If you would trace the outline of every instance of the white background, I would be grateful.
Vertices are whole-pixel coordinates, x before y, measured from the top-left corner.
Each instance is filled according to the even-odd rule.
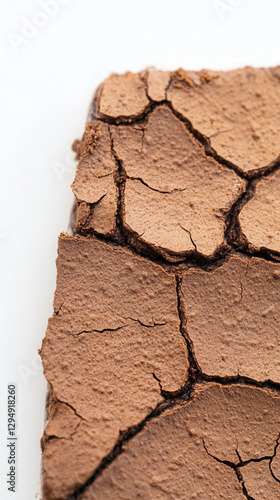
[[[71,142],[82,134],[88,106],[95,88],[110,72],[137,71],[152,65],[162,69],[176,70],[179,66],[188,69],[228,69],[246,65],[267,66],[280,64],[280,0],[63,0],[56,0],[57,13],[39,15],[46,0],[0,0],[1,55],[0,70],[1,74],[0,111],[1,122],[0,199],[0,266],[1,270],[0,359],[1,380],[0,393],[0,500],[31,500],[40,498],[40,449],[39,442],[43,429],[46,387],[39,358],[36,354],[45,332],[48,317],[52,314],[52,304],[56,273],[55,264],[58,233],[67,229],[73,198],[70,187],[74,174],[74,165],[70,150]],[[16,383],[18,392],[18,470],[16,494],[7,492],[6,476],[7,470],[7,424],[6,403],[8,383]],[[36,28],[35,24],[46,24]]]

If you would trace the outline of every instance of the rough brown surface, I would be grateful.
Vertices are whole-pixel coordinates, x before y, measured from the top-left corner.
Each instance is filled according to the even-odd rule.
[[[238,375],[261,381],[271,380],[280,383],[280,326],[279,322],[280,310],[280,264],[265,261],[257,258],[247,259],[236,257],[232,257],[227,263],[211,272],[191,270],[183,277],[183,289],[187,320],[187,329],[200,369],[206,374],[224,377]]]
[[[272,473],[275,479],[280,482],[280,450],[279,446],[280,440],[280,434],[277,442],[277,446],[275,450],[275,455],[272,460],[270,466]]]
[[[280,492],[280,483],[276,481],[273,477],[269,468],[270,466],[270,459],[259,462],[251,462],[240,470],[244,481],[244,484],[249,495],[255,500],[268,500],[275,499],[279,498]]]
[[[130,120],[143,112],[149,103],[146,93],[144,80],[141,75],[128,72],[123,75],[112,74],[109,78],[105,80],[100,93],[99,104],[99,113],[101,117],[106,117],[115,118],[124,117]]]
[[[192,123],[193,127],[210,140],[210,144],[219,156],[235,165],[243,172],[248,172],[271,165],[279,158],[280,119],[280,67],[259,69],[248,67],[243,69],[224,72],[205,72],[190,74],[181,71],[177,77],[176,73],[173,81],[167,93],[167,97],[178,112]]]
[[[177,307],[176,285],[174,277],[167,274],[159,267],[124,250],[114,248],[95,239],[86,239],[61,236],[59,244],[57,287],[54,304],[55,315],[50,319],[47,333],[42,350],[45,374],[57,399],[71,406],[82,421],[77,432],[73,433],[70,440],[62,442],[55,438],[45,445],[44,462],[45,475],[44,486],[46,491],[52,491],[52,498],[60,498],[71,492],[86,480],[117,441],[120,432],[138,423],[150,413],[155,406],[163,400],[161,391],[176,392],[183,386],[186,380],[188,364],[185,344],[181,335]],[[66,454],[72,456],[65,469],[63,458]],[[58,469],[62,471],[57,478],[55,473]],[[53,436],[62,437],[53,431]],[[51,459],[55,453],[56,461]]]
[[[78,155],[80,159],[75,178],[72,188],[77,200],[77,230],[83,232],[93,230],[98,233],[108,235],[114,232],[116,223],[115,216],[117,208],[117,199],[118,195],[114,180],[114,176],[116,171],[116,162],[111,152],[110,137],[109,129],[107,124],[100,123],[94,128],[90,129],[92,139],[88,138],[89,134],[85,133]]]
[[[140,498],[161,500],[170,499],[198,499],[203,500],[218,499],[235,500],[244,498],[243,492],[234,470],[243,461],[259,459],[273,454],[280,424],[280,398],[264,390],[239,385],[226,387],[218,385],[209,385],[196,391],[193,401],[183,404],[179,407],[168,411],[147,425],[143,431],[125,448],[124,452],[115,461],[96,481],[81,498],[85,500],[104,500],[111,497],[121,500],[132,500]],[[268,466],[266,472],[255,478],[254,491],[260,491],[265,480],[267,489],[265,495],[277,494],[269,497],[277,499],[280,492],[280,484],[272,478]],[[251,489],[251,467],[245,466],[246,482]]]
[[[278,171],[265,178],[261,179],[257,186],[253,197],[243,208],[239,216],[239,220],[242,232],[246,238],[251,249],[257,250],[266,249],[280,253],[280,172]]]
[[[149,98],[155,102],[159,102],[165,100],[168,86],[170,81],[170,76],[171,76],[170,72],[166,71],[159,71],[151,67],[147,72],[147,90]]]
[[[73,146],[79,161],[73,186],[76,202],[71,224],[73,236],[62,234],[59,240],[57,286],[53,311],[41,351],[45,374],[49,384],[47,423],[42,441],[43,459],[43,500],[194,500],[275,500],[280,498],[280,339],[279,322],[280,270],[279,200],[280,72],[277,67],[268,69],[245,68],[228,72],[192,71],[163,72],[150,68],[138,74],[111,75],[98,89],[92,103],[84,135]]]
[[[165,105],[157,108],[149,115],[147,123],[143,128],[135,128],[124,126],[112,127],[113,146],[117,156],[121,161],[127,176],[124,198],[124,224],[127,230],[137,234],[139,238],[155,248],[162,254],[164,251],[183,255],[195,251],[209,257],[224,243],[224,224],[227,213],[244,188],[243,181],[232,171],[223,167],[210,158],[206,158],[202,147],[190,134],[186,128]]]

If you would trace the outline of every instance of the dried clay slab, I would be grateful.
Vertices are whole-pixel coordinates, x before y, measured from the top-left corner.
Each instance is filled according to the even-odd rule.
[[[79,161],[73,187],[76,200],[76,218],[72,235],[60,235],[57,264],[57,284],[52,315],[41,351],[45,375],[49,383],[47,422],[42,442],[43,456],[43,500],[147,499],[156,500],[246,499],[265,500],[280,498],[279,419],[280,356],[279,327],[280,264],[273,262],[280,255],[278,146],[280,135],[280,73],[278,67],[269,69],[246,68],[227,72],[161,72],[150,68],[138,74],[111,75],[98,89],[94,97],[82,140],[73,143]]]

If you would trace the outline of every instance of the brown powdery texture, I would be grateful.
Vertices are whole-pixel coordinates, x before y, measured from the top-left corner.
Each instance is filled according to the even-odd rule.
[[[239,222],[243,233],[252,250],[260,251],[261,250],[270,250],[276,253],[280,254],[280,172],[276,171],[275,173],[268,177],[260,180],[257,184],[253,198],[245,205],[239,216]]]
[[[220,157],[234,165],[242,172],[247,172],[273,165],[279,159],[280,113],[280,66],[273,68],[258,69],[249,67],[237,70],[222,72],[209,72],[205,75],[201,74],[190,75],[186,72],[181,71],[178,78],[174,78],[167,93],[167,97],[177,112],[191,122],[192,126],[210,141],[210,145]]]
[[[150,68],[138,74],[111,75],[96,91],[83,137],[73,145],[79,161],[73,186],[76,202],[73,236],[62,234],[59,239],[54,310],[40,351],[49,388],[46,428],[42,439],[43,459],[43,500],[50,500],[193,500],[272,500],[280,498],[280,333],[279,329],[280,263],[279,143],[280,139],[280,68],[263,69],[247,68],[225,72],[160,71]]]
[[[125,126],[111,127],[114,150],[122,164],[127,177],[124,193],[123,224],[128,233],[135,233],[140,240],[155,248],[169,260],[168,254],[185,257],[187,253],[197,252],[209,258],[224,243],[224,224],[226,215],[244,188],[244,182],[232,171],[223,167],[210,158],[206,158],[203,148],[191,135],[184,125],[172,113],[165,105],[157,108],[149,116],[144,128],[134,128]]]
[[[211,272],[192,270],[185,274],[183,280],[183,289],[187,320],[187,331],[192,343],[198,365],[205,374],[226,377],[239,375],[259,381],[272,380],[280,384],[280,299],[280,264],[265,261],[258,258],[246,259],[232,256],[224,265]]]
[[[121,249],[117,249],[97,240],[62,236],[59,243],[58,274],[54,306],[55,314],[49,321],[47,335],[42,346],[42,355],[45,360],[44,367],[46,376],[58,401],[62,402],[74,409],[68,418],[81,420],[78,430],[71,435],[71,439],[62,441],[59,435],[48,443],[44,452],[45,490],[51,498],[63,498],[69,491],[73,491],[87,479],[103,457],[107,455],[117,440],[120,432],[139,423],[162,401],[161,389],[172,393],[180,390],[186,379],[188,365],[186,347],[181,334],[178,314],[175,278],[164,272],[159,266]],[[67,455],[67,467],[63,466]],[[60,475],[56,476],[57,470],[61,470]]]
[[[114,498],[119,500],[140,499],[199,499],[203,500],[214,499],[236,500],[245,498],[236,473],[244,474],[244,482],[249,495],[253,492],[258,495],[253,498],[262,499],[279,498],[280,484],[273,479],[269,471],[269,462],[273,456],[276,442],[278,437],[280,421],[280,399],[267,391],[260,389],[237,385],[230,387],[209,384],[205,387],[197,387],[193,399],[176,407],[150,422],[126,447],[124,451],[82,496],[82,500],[100,500]],[[267,470],[253,481],[256,465],[258,469],[264,466]]]

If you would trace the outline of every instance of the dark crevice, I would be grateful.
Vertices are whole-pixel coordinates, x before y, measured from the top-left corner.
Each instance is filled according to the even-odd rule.
[[[144,237],[144,232],[140,235],[130,230],[125,229],[121,220],[120,215],[122,209],[120,205],[116,217],[118,224],[117,231],[113,234],[103,234],[98,232],[92,228],[88,230],[79,231],[79,235],[89,238],[92,237],[104,242],[113,248],[120,247],[124,248],[129,251],[132,255],[145,258],[164,269],[168,273],[174,275],[177,271],[187,271],[189,268],[209,271],[213,270],[221,266],[229,259],[231,255],[237,255],[238,251],[232,249],[227,245],[222,244],[217,250],[213,256],[209,257],[205,257],[193,250],[187,255],[184,253],[180,258],[180,254],[169,252],[167,261],[166,255],[156,248],[149,244],[139,238]]]
[[[124,193],[126,181],[126,173],[124,169],[121,161],[118,157],[116,152],[114,148],[114,142],[110,126],[109,125],[109,130],[111,145],[111,152],[115,160],[117,167],[117,169],[114,176],[114,180],[118,194],[117,203],[117,208],[115,217],[116,223],[116,236],[118,243],[123,246],[127,246],[127,243],[124,231],[123,222],[123,216],[124,208],[123,203]]]
[[[272,468],[272,464],[273,460],[276,456],[277,450],[280,444],[280,433],[276,441],[276,443],[274,448],[274,452],[273,455],[270,460],[269,465],[270,472],[274,480],[275,480],[280,483],[280,479],[276,476],[275,475]]]
[[[80,200],[77,200],[77,216],[78,214],[78,210],[81,203],[83,203],[89,208],[89,212],[87,216],[85,221],[81,223],[76,220],[76,231],[77,233],[82,234],[84,230],[88,230],[87,229],[86,227],[90,219],[93,215],[94,210],[97,205],[104,199],[107,194],[108,193],[104,193],[96,202],[90,203],[84,202]]]
[[[114,171],[103,175],[96,175],[96,178],[99,179],[108,178],[106,177],[112,176],[114,175]]]
[[[81,331],[81,332],[69,334],[74,337],[75,337],[79,336],[83,334],[94,333],[92,332],[100,333],[111,332],[115,332],[128,326],[129,325],[124,325],[114,328],[105,328],[101,330],[94,329],[86,330]]]
[[[91,121],[97,122],[98,121],[111,125],[118,126],[122,125],[127,126],[132,126],[145,123],[147,118],[152,111],[157,107],[162,104],[166,104],[165,100],[159,102],[155,102],[148,98],[149,102],[143,111],[136,116],[132,117],[118,116],[117,118],[111,117],[107,115],[99,114],[98,112],[90,113]]]
[[[265,381],[259,381],[252,379],[248,377],[238,375],[232,376],[214,376],[202,373],[200,370],[197,375],[196,382],[210,382],[215,383],[226,386],[231,385],[242,385],[254,387],[261,388],[269,389],[274,392],[279,396],[280,394],[280,383],[275,382],[269,379]]]
[[[125,451],[124,447],[138,434],[146,427],[147,423],[164,413],[167,410],[178,407],[183,403],[192,399],[194,392],[195,384],[204,381],[209,381],[204,375],[194,377],[195,370],[199,371],[191,354],[189,358],[190,367],[189,374],[190,379],[183,390],[181,390],[181,394],[176,397],[172,397],[158,404],[154,410],[141,422],[137,425],[131,427],[125,431],[120,431],[120,435],[116,444],[110,453],[102,459],[101,463],[89,478],[82,486],[78,487],[74,494],[69,496],[64,500],[79,500],[81,495],[86,491],[88,487],[92,485],[99,476]],[[276,453],[279,439],[278,437],[273,455],[262,457],[258,459],[250,459],[246,461],[239,460],[237,464],[230,461],[222,460],[210,454],[208,451],[204,441],[202,442],[207,453],[215,460],[234,470],[242,485],[243,492],[248,500],[254,500],[247,492],[241,474],[240,469],[251,462],[260,462],[266,460],[272,460]],[[270,385],[266,386],[265,383],[260,385],[254,381],[246,378],[246,383],[243,378],[231,378],[224,380],[224,385],[234,385],[237,383],[243,383],[249,386],[266,387],[271,388]],[[157,380],[161,389],[161,381],[153,372],[153,377]],[[222,383],[220,378],[216,383]],[[211,381],[216,382],[212,376]],[[185,332],[183,336],[185,340]],[[185,323],[184,318],[182,323]]]
[[[242,171],[239,167],[222,157],[218,155],[211,145],[210,139],[194,128],[190,120],[185,117],[175,109],[170,101],[167,101],[166,104],[171,110],[175,117],[176,117],[185,125],[187,129],[199,143],[200,143],[204,150],[205,155],[215,160],[221,166],[234,171],[238,176],[244,179],[248,178],[248,175]]]
[[[279,168],[280,164],[279,157],[273,162],[270,165],[251,170],[247,171],[243,171],[240,167],[220,156],[212,147],[210,143],[210,138],[209,140],[209,144],[205,146],[205,151],[206,155],[212,157],[216,162],[225,167],[232,170],[240,177],[247,180],[257,179],[270,174]]]
[[[268,248],[262,247],[261,246],[260,250],[255,250],[254,248],[250,248],[250,245],[248,244],[247,248],[237,249],[237,253],[242,255],[246,255],[250,257],[254,257],[262,259],[269,262],[275,263],[279,263],[280,261],[280,253],[276,251],[270,250]]]
[[[242,302],[243,298],[244,290],[244,286],[243,281],[240,281],[240,298],[239,302]],[[246,265],[245,273],[244,274],[244,278],[242,279],[246,279],[248,274],[249,267],[250,261],[250,259],[248,259]]]
[[[107,193],[104,193],[96,202],[89,204],[90,212],[88,216],[85,224],[87,224],[90,218],[92,217],[94,210],[99,203],[107,196]]]
[[[258,463],[271,460],[271,455],[267,456],[265,456],[258,458],[252,458],[245,461],[243,461],[240,459],[238,463],[227,462],[225,461],[220,460],[220,462],[224,463],[232,468],[237,468],[235,467],[241,468],[246,467],[248,464],[253,463]],[[214,458],[217,460],[219,460],[215,457],[212,458]]]
[[[150,97],[149,92],[148,77],[148,73],[146,73],[142,79],[144,82],[146,86],[145,89],[146,95],[150,102],[152,103],[156,102]],[[167,93],[172,82],[172,75],[170,75],[168,83],[165,88],[164,91],[165,98],[164,102],[167,101]]]
[[[79,500],[81,495],[86,491],[88,487],[92,485],[101,474],[125,451],[124,446],[126,445],[146,427],[149,422],[162,414],[167,410],[175,407],[179,402],[175,400],[171,401],[164,401],[156,406],[148,416],[141,422],[137,425],[131,427],[125,431],[120,431],[119,439],[113,449],[107,456],[103,458],[98,467],[83,485],[77,488],[73,495],[68,496],[65,500]],[[184,401],[190,400],[192,395],[191,390],[188,393],[184,395]]]
[[[147,258],[160,265],[168,264],[168,262],[160,249],[148,244],[138,239],[142,236],[126,228],[124,222],[124,211],[125,213],[124,195],[127,176],[122,161],[117,154],[114,147],[114,140],[109,126],[110,139],[111,141],[111,150],[117,165],[117,170],[115,176],[115,183],[118,193],[118,198],[116,216],[116,225],[117,231],[115,237],[117,243],[124,247],[128,247],[130,250],[134,250],[136,254],[140,255]],[[178,256],[174,252],[174,257],[179,263],[183,261],[185,257],[183,256],[178,261]],[[141,182],[146,185],[143,180],[137,179]]]
[[[188,334],[187,327],[187,316],[186,314],[184,300],[182,286],[182,276],[176,274],[176,276],[177,305],[180,322],[180,331],[183,338],[186,344],[188,355],[189,366],[188,375],[188,383],[189,387],[193,387],[194,384],[197,379],[200,369],[194,353],[193,344]]]
[[[118,192],[118,200],[116,218],[116,230],[114,234],[103,234],[98,232],[92,228],[88,229],[79,229],[80,236],[93,236],[98,239],[114,246],[119,246],[127,248],[132,253],[148,259],[158,265],[164,268],[164,270],[172,274],[176,273],[178,269],[187,271],[190,268],[200,269],[208,271],[211,271],[221,266],[233,255],[238,256],[257,257],[270,262],[278,263],[280,260],[280,253],[264,248],[257,250],[250,248],[247,240],[240,229],[237,217],[245,203],[250,199],[251,194],[247,192],[241,194],[237,201],[230,210],[226,219],[225,240],[217,249],[213,255],[207,257],[197,252],[195,242],[190,238],[194,246],[194,250],[180,253],[156,247],[142,239],[143,234],[141,235],[124,226],[123,221],[124,206],[123,201],[124,195],[125,173],[120,161],[119,169],[115,175]],[[77,235],[76,227],[72,231],[73,236]],[[191,233],[182,227],[186,231]]]
[[[197,247],[193,239],[190,231],[188,231],[189,233],[190,239],[195,249],[195,251],[197,251]]]
[[[240,301],[244,300],[243,299],[244,288],[243,281],[240,281]],[[247,262],[245,271],[244,276],[245,280],[247,280],[247,276],[249,271],[250,259],[248,259]]]
[[[242,209],[254,195],[256,184],[256,180],[247,181],[246,189],[240,195],[234,204],[233,204],[228,213],[225,222],[225,239],[230,246],[234,247],[238,250],[242,250],[245,251],[248,247],[248,243],[245,237],[242,233],[239,222],[238,217]]]
[[[85,421],[76,411],[71,405],[54,397],[54,393],[52,385],[49,383],[47,394],[46,403],[46,416],[45,429],[43,435],[41,439],[41,449],[43,454],[46,447],[49,442],[55,439],[64,440],[70,439],[76,432],[82,421]],[[60,437],[56,435],[50,435],[46,434],[48,423],[51,419],[50,415],[50,411],[51,399],[53,405],[58,403],[63,404],[70,408],[75,414],[79,419],[79,420],[73,432],[67,437]]]
[[[255,250],[244,235],[240,226],[239,219],[239,215],[244,206],[254,197],[255,191],[259,181],[259,179],[250,179],[247,183],[246,189],[232,206],[226,218],[225,225],[225,239],[228,245],[240,254],[257,257],[272,262],[280,262],[280,256],[279,252],[273,251],[266,248],[262,248],[259,250]]]
[[[86,422],[88,421],[77,412],[77,411],[70,403],[60,400],[56,398],[55,397],[55,401],[66,405],[67,406],[72,410],[77,417]]]
[[[236,468],[234,468],[234,471],[237,477],[237,478],[241,485],[242,489],[242,491],[244,495],[247,500],[255,500],[248,492],[245,486],[242,474],[240,470]]]
[[[207,454],[216,461],[227,466],[228,467],[233,469],[236,467],[236,463],[235,465],[234,462],[229,461],[220,459],[217,457],[213,455],[209,452],[205,443],[204,439],[202,439],[203,443],[203,446]]]
[[[89,228],[79,228],[79,231],[73,236],[82,236],[86,238],[90,238],[93,237],[108,244],[109,245],[114,247],[119,246],[123,246],[117,238],[116,234],[116,230],[109,233],[105,234],[95,230],[95,229],[91,227]]]
[[[100,121],[107,124],[117,126],[124,125],[128,126],[132,126],[144,123],[147,116],[157,107],[159,103],[152,101],[149,97],[149,101],[144,110],[140,114],[133,116],[128,117],[126,116],[118,116],[117,118],[108,116],[101,113],[92,115],[92,121]],[[165,103],[165,101],[160,101],[161,105]]]
[[[106,235],[102,234],[97,231],[92,227],[89,227],[88,225],[94,214],[94,210],[99,204],[107,195],[107,193],[104,193],[96,202],[90,203],[84,202],[79,200],[78,199],[76,203],[77,207],[77,211],[75,233],[81,235],[86,236],[90,233],[97,235],[102,236],[105,238],[107,238],[111,236],[110,234]],[[81,222],[78,218],[78,210],[81,203],[85,204],[86,207],[88,207],[89,211],[87,216],[85,220]]]
[[[137,322],[142,326],[146,328],[152,328],[156,326],[163,326],[167,324],[167,322],[161,323],[157,323],[153,322],[151,325],[143,323],[141,320],[130,317],[125,317],[124,319],[128,320],[128,319],[132,321]]]
[[[61,311],[61,310],[63,306],[65,301],[63,301],[57,309],[55,309],[53,314],[54,316],[58,316],[60,311]]]
[[[236,454],[238,458],[240,464],[242,461],[242,459],[238,450],[238,444],[237,442],[237,446],[235,450]]]
[[[170,76],[169,81],[165,89],[165,101],[168,101],[167,94],[169,89],[171,85],[173,80],[172,76]]]
[[[185,228],[180,224],[179,224],[182,230],[183,230],[188,233],[192,244],[195,250],[196,253],[197,251],[197,247],[192,237],[191,232],[192,231],[188,230]]]
[[[142,179],[143,178],[137,177],[127,176],[127,179],[138,181],[140,182],[149,189],[156,192],[164,194],[171,194],[175,192],[183,192],[188,188],[175,188],[171,190],[160,190],[152,187]]]
[[[207,383],[211,382],[226,386],[236,384],[266,389],[268,389],[274,392],[279,396],[280,394],[280,383],[274,381],[269,379],[264,381],[258,381],[246,376],[242,376],[238,374],[233,376],[220,376],[205,374],[201,369],[195,355],[194,346],[191,338],[189,335],[187,325],[187,315],[185,309],[184,299],[182,287],[182,282],[183,278],[182,275],[176,275],[176,282],[178,302],[178,312],[180,320],[180,331],[186,343],[188,352],[189,362],[189,385],[193,386],[196,383],[202,382]],[[246,276],[249,264],[249,260],[245,274]]]
[[[154,379],[158,382],[160,388],[160,392],[162,396],[166,399],[163,395],[163,390],[161,382],[161,379],[159,377],[158,378],[154,372],[153,371],[153,375],[152,373]]]
[[[270,455],[266,456],[265,456],[258,458],[253,458],[246,460],[248,461],[243,461],[241,460],[236,466],[240,467],[244,467],[251,463],[258,463],[264,461],[268,461],[272,459],[272,456]]]
[[[140,78],[145,85],[145,92],[146,96],[150,103],[154,102],[153,101],[149,95],[148,82],[148,75],[146,71],[144,72],[141,73],[143,74],[139,74]]]
[[[242,468],[252,462],[261,462],[265,460],[268,460],[272,457],[262,457],[258,459],[250,459],[246,461],[239,460],[237,464],[233,462],[225,460],[222,460],[217,457],[216,457],[209,452],[205,443],[204,438],[203,440],[203,446],[207,454],[216,461],[232,469],[236,475],[240,484],[242,488],[243,493],[248,500],[253,500],[255,499],[251,496],[250,496],[245,486],[245,483],[241,472]],[[239,453],[238,456],[239,458]]]
[[[203,382],[210,383],[208,382],[215,383],[226,386],[233,385],[241,385],[254,387],[268,389],[274,392],[279,396],[280,394],[280,383],[274,381],[269,379],[262,381],[258,381],[249,377],[243,376],[239,374],[235,375],[224,376],[210,375],[203,372],[196,358],[194,347],[191,337],[189,336],[187,324],[187,314],[185,308],[184,297],[182,287],[183,275],[175,275],[178,301],[178,313],[180,320],[180,331],[186,343],[189,357],[189,384],[192,385],[195,383]],[[249,261],[248,259],[245,275],[247,274],[249,266]]]

